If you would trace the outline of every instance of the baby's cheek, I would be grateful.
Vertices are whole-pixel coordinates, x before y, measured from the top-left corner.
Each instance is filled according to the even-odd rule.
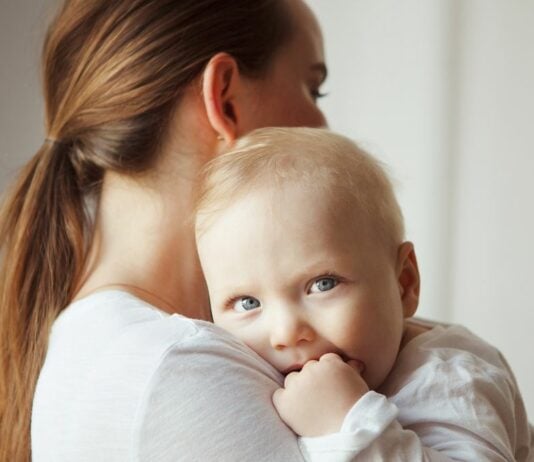
[[[328,333],[329,340],[343,350],[348,349],[352,349],[360,347],[363,343],[365,332],[361,327],[359,322],[350,316],[345,316],[343,317],[334,317],[323,324],[325,329]]]
[[[269,341],[268,337],[257,329],[252,327],[246,327],[244,328],[236,329],[234,335],[238,338],[262,357],[266,356],[270,347]]]

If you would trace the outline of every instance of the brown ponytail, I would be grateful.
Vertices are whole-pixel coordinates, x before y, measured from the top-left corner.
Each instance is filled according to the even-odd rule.
[[[3,249],[0,282],[0,337],[2,341],[1,359],[2,435],[2,452],[0,460],[21,460],[5,456],[6,444],[10,443],[15,454],[21,454],[27,441],[28,424],[21,419],[21,415],[29,416],[35,381],[46,350],[46,342],[49,329],[56,316],[72,296],[73,282],[77,277],[83,261],[83,210],[80,193],[67,155],[60,145],[46,144],[26,167],[5,203],[1,213],[0,241]],[[12,426],[11,441],[5,440],[4,426]]]
[[[80,280],[93,230],[86,202],[91,195],[98,196],[100,182],[106,169],[131,174],[145,172],[153,163],[170,115],[184,89],[197,78],[210,58],[220,50],[233,55],[245,75],[260,77],[266,71],[274,53],[289,38],[291,31],[290,18],[284,0],[90,0],[66,0],[50,27],[43,50],[44,87],[47,131],[59,141],[48,140],[24,169],[6,197],[0,209],[0,461],[29,461],[31,406],[37,378],[45,356],[50,328],[57,316],[69,303]]]

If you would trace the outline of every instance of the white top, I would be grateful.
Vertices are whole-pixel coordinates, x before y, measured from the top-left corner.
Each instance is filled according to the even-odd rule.
[[[296,437],[279,418],[271,402],[272,393],[283,383],[283,377],[272,367],[239,341],[213,324],[165,314],[137,298],[122,291],[107,291],[94,294],[69,306],[54,323],[45,362],[38,381],[33,403],[31,432],[32,444],[32,458],[33,462],[194,461],[247,461],[290,462],[303,460]],[[320,450],[335,449],[336,440],[327,437]]]
[[[320,461],[383,460],[394,461],[442,460],[493,461],[532,461],[534,456],[528,455],[532,440],[523,405],[512,373],[497,351],[459,327],[436,328],[413,339],[401,353],[396,367],[382,391],[390,399],[371,391],[357,402],[347,416],[339,433],[318,438],[297,438],[280,420],[271,403],[272,394],[284,380],[276,370],[236,339],[212,324],[162,312],[133,296],[121,291],[107,291],[94,294],[69,306],[54,323],[45,363],[39,378],[33,404],[32,425],[32,458],[33,462],[134,461],[202,461],[248,461],[289,462],[305,460]]]
[[[369,392],[358,401],[347,416],[335,444],[340,451],[334,458],[332,449],[326,451],[321,438],[301,438],[300,443],[304,454],[312,461],[404,461],[408,462],[427,461],[472,461],[481,462],[516,461],[521,462],[534,461],[534,428],[528,423],[523,402],[513,375],[505,360],[497,350],[462,327],[433,325],[432,329],[416,337],[401,351],[394,368],[378,392]],[[333,447],[332,436],[328,446]],[[345,459],[340,457],[344,448]]]

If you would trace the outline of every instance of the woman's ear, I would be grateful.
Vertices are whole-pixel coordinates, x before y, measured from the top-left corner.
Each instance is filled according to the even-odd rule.
[[[397,277],[403,308],[404,317],[407,318],[414,315],[418,307],[420,290],[420,276],[417,261],[413,244],[410,242],[404,242],[399,247],[397,255]]]
[[[242,85],[242,80],[236,60],[230,55],[226,53],[218,53],[211,58],[203,72],[202,85],[203,99],[207,115],[209,122],[220,138],[224,139],[227,144],[231,144],[237,137],[238,129],[238,107],[236,103],[237,96]]]

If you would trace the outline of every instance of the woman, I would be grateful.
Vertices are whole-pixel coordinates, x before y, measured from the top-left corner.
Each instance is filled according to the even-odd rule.
[[[29,461],[31,420],[31,455],[34,461],[129,460],[302,460],[293,434],[281,423],[269,402],[282,377],[242,345],[207,323],[190,319],[208,319],[208,299],[198,265],[190,216],[195,177],[203,164],[248,130],[265,125],[324,125],[324,117],[315,104],[326,75],[320,30],[313,15],[301,0],[115,0],[67,0],[50,27],[44,46],[44,85],[48,139],[23,171],[4,203],[0,217],[0,330],[2,367],[0,374],[0,460]]]

